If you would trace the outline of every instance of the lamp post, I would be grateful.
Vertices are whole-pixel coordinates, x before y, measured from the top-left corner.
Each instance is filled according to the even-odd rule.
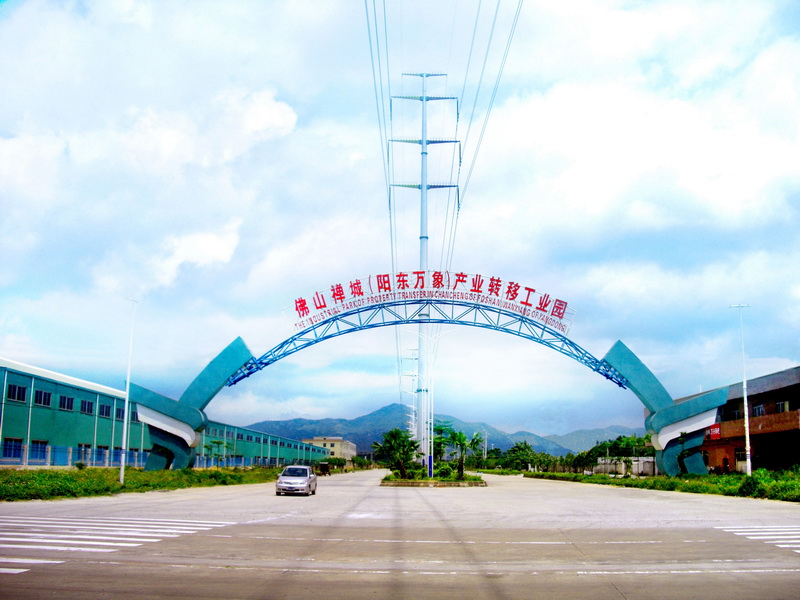
[[[728,307],[738,309],[740,321],[741,347],[742,349],[742,385],[744,412],[745,455],[746,461],[746,473],[749,477],[752,473],[751,452],[749,422],[749,411],[747,391],[747,383],[746,368],[745,351],[743,329],[743,324],[742,309],[751,307],[747,304],[735,304]]]
[[[131,302],[131,316],[129,338],[129,348],[127,368],[126,384],[124,408],[122,437],[121,444],[121,452],[119,481],[121,485],[124,485],[124,476],[126,459],[128,448],[129,407],[131,367],[133,343],[134,322],[135,308],[137,301],[131,298],[126,299]]]

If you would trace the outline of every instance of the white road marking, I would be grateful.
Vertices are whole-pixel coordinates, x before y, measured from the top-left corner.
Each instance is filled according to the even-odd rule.
[[[109,541],[123,541],[134,542],[151,543],[160,541],[160,539],[152,537],[146,538],[135,538],[127,536],[115,536],[99,535],[83,534],[84,532],[76,534],[31,533],[14,531],[10,532],[0,531],[0,537],[13,536],[31,538],[76,539],[102,540]],[[172,537],[179,537],[177,536],[169,536]]]
[[[65,551],[88,552],[116,552],[116,549],[102,548],[71,547],[65,546],[45,546],[16,544],[0,544],[0,548],[13,549],[31,549],[42,550]]]
[[[47,543],[52,544],[67,543],[81,545],[106,546],[117,547],[137,547],[142,545],[140,543],[122,542],[113,542],[78,540],[74,539],[60,540],[48,538],[39,539],[35,539],[24,537],[12,537],[0,536],[0,542],[12,542]]]
[[[738,536],[743,536],[750,540],[759,541],[774,545],[777,547],[790,549],[795,548],[800,548],[800,527],[796,526],[741,526],[739,527],[715,527],[715,529],[720,529]]]
[[[314,538],[271,536],[254,536],[254,539],[260,539],[276,541],[325,542],[342,543],[342,542],[359,543],[396,544],[483,545],[536,545],[555,546],[594,545],[642,545],[663,544],[663,540],[643,540],[629,541],[631,540],[592,542],[553,541],[499,541],[451,540],[423,540],[389,539],[327,538]],[[683,543],[707,543],[707,540],[682,540]]]
[[[37,559],[31,558],[5,557],[0,557],[0,564],[5,564],[9,563],[14,564],[61,564],[66,561],[58,560]]]
[[[33,550],[41,552],[76,552],[109,553],[124,549],[139,547],[143,544],[158,542],[166,538],[173,538],[208,531],[236,523],[224,521],[204,521],[143,519],[15,516],[0,516],[0,548],[15,550]],[[60,560],[9,558],[0,558],[0,564],[57,564],[65,562]],[[1,567],[0,574],[19,574],[31,570]]]

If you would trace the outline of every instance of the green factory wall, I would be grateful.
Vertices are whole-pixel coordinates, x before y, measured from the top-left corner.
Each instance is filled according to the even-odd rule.
[[[119,464],[121,456],[124,403],[124,392],[10,361],[0,359],[0,380],[2,384],[2,397],[0,404],[0,464],[9,465],[72,465],[79,461],[90,465],[113,466]],[[329,454],[328,450],[297,441],[211,420],[206,430],[201,433],[196,467],[225,466],[278,465],[294,463],[310,464],[324,460]],[[135,404],[130,404],[127,465],[142,466],[151,447],[147,426],[138,420]]]

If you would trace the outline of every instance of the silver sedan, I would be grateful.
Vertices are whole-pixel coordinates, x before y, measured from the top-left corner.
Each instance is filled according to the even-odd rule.
[[[281,473],[276,482],[276,495],[289,494],[298,494],[307,495],[316,494],[317,484],[317,478],[311,467],[307,466],[287,466]]]

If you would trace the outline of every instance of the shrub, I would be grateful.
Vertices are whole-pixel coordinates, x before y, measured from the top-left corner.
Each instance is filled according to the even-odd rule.
[[[447,464],[443,464],[438,466],[434,472],[434,476],[438,478],[445,479],[452,477],[453,471],[451,466]]]
[[[137,468],[126,469],[125,484],[120,486],[118,479],[119,469],[91,468],[74,470],[0,470],[0,501],[6,501],[106,495],[123,492],[141,492],[160,489],[166,490],[198,486],[231,485],[245,483],[259,483],[274,480],[279,470],[266,468],[248,469],[228,469],[151,471],[147,472]]]
[[[524,473],[525,477],[563,480],[657,490],[753,497],[796,502],[800,502],[800,479],[795,468],[781,473],[770,472],[764,469],[758,469],[752,476],[746,477],[740,474],[716,475],[683,475],[679,477],[662,476],[643,478],[615,478],[600,474],[584,475],[569,473]]]
[[[738,490],[738,495],[742,496],[762,498],[766,496],[767,492],[766,488],[756,476],[747,476],[742,482]]]

